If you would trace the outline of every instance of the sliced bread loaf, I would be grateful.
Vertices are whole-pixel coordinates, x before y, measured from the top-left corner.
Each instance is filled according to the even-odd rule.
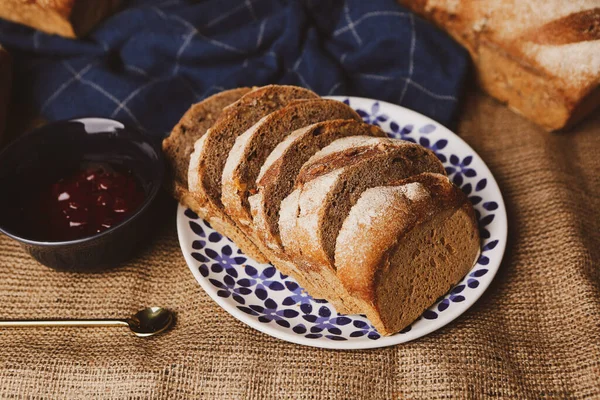
[[[265,161],[273,149],[291,133],[298,129],[318,122],[336,119],[352,119],[356,121],[362,121],[361,117],[350,107],[344,103],[335,100],[323,99],[316,99],[291,104],[266,116],[237,138],[224,167],[222,178],[222,200],[225,210],[230,217],[240,224],[242,228],[251,230],[252,219],[248,197],[256,192],[256,180]]]
[[[438,298],[443,295],[469,271],[478,257],[480,245],[476,218],[471,205],[466,196],[443,175],[435,174],[422,174],[400,182],[397,186],[375,187],[364,191],[345,220],[337,238],[335,257],[337,275],[344,286],[359,303],[359,307],[367,316],[380,334],[389,335],[400,331],[411,323]]]
[[[202,137],[221,115],[224,108],[238,100],[252,89],[248,88],[239,88],[221,92],[207,98],[199,103],[192,105],[173,129],[169,136],[163,140],[162,147],[167,163],[168,172],[170,176],[168,189],[176,200],[197,212],[199,207],[189,194],[188,185],[188,173],[190,156],[194,149],[195,142]]]
[[[443,166],[432,152],[416,144],[395,139],[362,137],[357,136],[337,140],[310,159],[303,167],[298,175],[295,189],[281,204],[279,227],[281,239],[285,249],[304,275],[322,289],[318,294],[336,304],[343,303],[346,312],[360,312],[360,309],[337,278],[334,261],[336,240],[340,229],[351,208],[365,189],[389,184],[423,172],[445,173]],[[330,170],[332,164],[338,167],[324,174],[319,172]]]
[[[260,240],[270,249],[279,252],[283,250],[279,233],[279,211],[282,201],[291,193],[296,178],[303,164],[317,152],[337,139],[350,136],[372,136],[385,137],[385,133],[379,127],[354,120],[332,120],[318,123],[296,130],[276,146],[262,166],[256,182],[256,194],[249,197],[249,201],[254,225],[254,231]]]
[[[243,252],[260,262],[268,261],[248,238],[224,212],[221,201],[221,178],[225,162],[234,144],[236,138],[262,118],[272,112],[284,107],[294,100],[319,98],[314,92],[298,87],[290,86],[270,85],[252,91],[243,96],[236,102],[227,107],[223,116],[218,119],[215,123],[195,144],[195,148],[190,158],[190,163],[188,173],[188,184],[192,195],[195,201],[200,207],[200,215],[207,220],[221,232],[236,242]]]

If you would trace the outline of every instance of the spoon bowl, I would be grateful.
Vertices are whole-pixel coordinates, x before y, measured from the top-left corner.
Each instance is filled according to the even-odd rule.
[[[129,327],[134,334],[139,337],[146,337],[159,334],[170,328],[173,324],[175,319],[173,314],[169,309],[158,307],[149,307],[138,312],[133,316],[127,319],[126,321]]]

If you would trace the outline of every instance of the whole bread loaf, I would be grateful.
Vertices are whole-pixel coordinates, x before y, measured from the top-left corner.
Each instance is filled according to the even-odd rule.
[[[392,186],[370,188],[363,192],[345,220],[337,238],[335,257],[337,275],[344,286],[359,303],[358,308],[365,313],[380,334],[389,335],[401,330],[411,323],[438,298],[443,295],[469,271],[478,257],[480,245],[477,223],[474,212],[466,196],[443,175],[426,173],[409,178]]]
[[[81,0],[3,0],[0,3],[0,17],[12,21],[23,24],[50,34],[55,34],[72,38],[84,36],[101,20],[115,11],[122,0],[103,0],[97,1]]]
[[[514,0],[482,1],[478,0],[398,0],[404,5],[437,24],[468,49],[472,57],[480,85],[490,94],[506,104],[512,109],[548,130],[562,129],[578,121],[600,105],[600,3],[596,0],[552,1],[540,0],[524,1]]]

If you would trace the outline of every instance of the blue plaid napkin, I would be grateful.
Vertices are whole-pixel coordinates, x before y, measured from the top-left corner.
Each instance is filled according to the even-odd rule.
[[[322,95],[350,95],[374,98],[402,105],[427,115],[444,124],[450,124],[458,105],[458,99],[468,66],[466,52],[444,34],[390,0],[296,0],[206,0],[198,2],[179,0],[127,1],[121,11],[105,21],[84,40],[71,40],[46,34],[0,20],[0,43],[12,51],[15,61],[15,94],[32,103],[46,119],[53,120],[84,116],[101,116],[117,119],[158,135],[165,135],[192,103],[228,88],[276,83],[304,86]]]

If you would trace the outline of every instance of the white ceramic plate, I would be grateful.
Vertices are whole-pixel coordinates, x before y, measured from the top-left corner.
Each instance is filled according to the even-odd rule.
[[[470,272],[448,293],[437,301],[410,326],[394,336],[381,336],[363,315],[339,315],[332,305],[323,300],[316,300],[305,294],[293,278],[284,275],[268,264],[260,264],[242,254],[235,244],[214,230],[191,211],[179,206],[177,217],[177,229],[183,254],[194,276],[206,292],[224,309],[238,319],[262,332],[286,341],[317,347],[343,349],[360,349],[382,347],[406,342],[423,336],[446,325],[466,311],[482,294],[490,284],[500,265],[506,245],[507,225],[505,206],[499,188],[490,171],[478,155],[459,137],[438,123],[413,111],[385,102],[362,98],[331,97],[351,105],[367,122],[381,126],[390,136],[419,143],[435,152],[444,164],[451,179],[468,195],[477,212],[482,240],[482,254]]]

